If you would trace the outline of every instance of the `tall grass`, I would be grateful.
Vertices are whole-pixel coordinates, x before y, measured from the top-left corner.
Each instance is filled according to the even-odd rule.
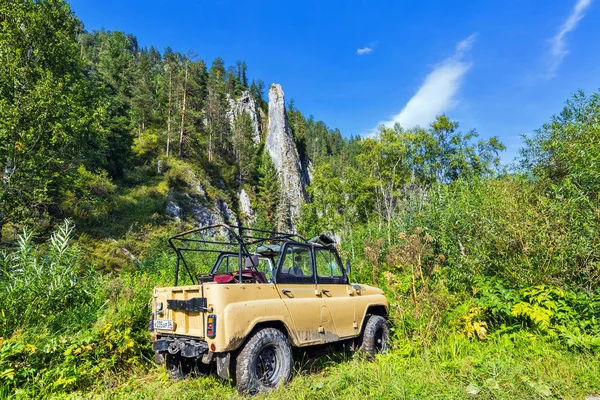
[[[577,397],[600,392],[598,354],[600,339],[600,306],[595,278],[598,270],[596,202],[570,195],[568,202],[558,196],[567,188],[541,192],[518,178],[463,182],[431,189],[425,197],[408,199],[392,224],[373,223],[354,227],[352,236],[343,241],[342,255],[353,256],[352,281],[379,285],[389,298],[392,333],[392,351],[371,363],[356,357],[337,353],[297,356],[296,375],[290,385],[263,398],[408,398],[441,397],[518,398]],[[2,251],[0,289],[0,387],[19,398],[95,395],[108,398],[238,398],[233,386],[213,376],[173,383],[153,363],[147,325],[149,297],[153,286],[171,284],[173,259],[165,244],[172,226],[148,226],[146,233],[128,233],[118,239],[138,254],[140,262],[123,268],[118,274],[98,274],[85,260],[93,260],[95,253],[85,255],[73,238],[73,226],[65,221],[44,244],[36,244],[33,235],[25,231],[18,239],[16,249]],[[87,246],[95,239],[85,236],[79,241]]]
[[[92,296],[93,287],[97,278],[93,271],[84,269],[78,262],[81,252],[77,245],[72,245],[73,224],[65,220],[52,234],[47,244],[37,247],[33,242],[33,233],[25,230],[18,238],[16,251],[10,252],[4,249],[0,255],[1,276],[0,283],[0,311],[3,317],[0,323],[0,336],[6,336],[18,329],[34,325],[43,319],[49,322],[67,310],[89,302]]]
[[[0,282],[0,308],[2,315],[0,326],[0,386],[20,398],[37,398],[89,388],[101,381],[105,375],[120,373],[150,363],[150,350],[147,330],[148,310],[147,303],[154,280],[144,273],[132,271],[117,277],[98,274],[81,262],[82,252],[72,239],[73,226],[66,220],[50,237],[47,243],[36,245],[31,234],[26,232],[19,236],[17,249],[2,252],[2,278]]]

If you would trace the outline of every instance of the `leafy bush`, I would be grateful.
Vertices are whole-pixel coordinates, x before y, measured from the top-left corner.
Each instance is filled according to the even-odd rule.
[[[88,289],[96,284],[93,271],[85,270],[77,263],[81,253],[77,245],[71,245],[73,225],[66,220],[51,236],[48,245],[38,247],[33,244],[33,234],[25,230],[18,238],[18,247],[15,252],[1,251],[0,256],[0,297],[2,301],[0,308],[3,317],[0,323],[0,336],[9,335],[16,329],[25,327],[43,318],[51,320],[66,310],[89,301],[91,294]]]
[[[561,289],[557,287],[542,285],[517,289],[509,289],[498,279],[485,279],[478,282],[474,303],[488,315],[480,316],[480,320],[486,320],[490,327],[501,331],[524,328],[533,330],[559,340],[570,347],[586,350],[600,350],[600,295]]]
[[[0,321],[0,386],[7,387],[18,397],[29,398],[66,393],[100,384],[105,375],[147,364],[151,353],[147,330],[148,312],[148,296],[157,280],[143,273],[128,272],[116,278],[109,275],[101,276],[83,266],[79,247],[71,243],[73,225],[66,221],[52,235],[46,245],[34,246],[31,233],[25,232],[19,239],[19,247],[11,251],[3,251],[1,261],[0,297],[2,301],[0,307],[3,317]]]
[[[545,190],[524,178],[516,176],[490,180],[459,181],[449,185],[441,185],[431,190],[426,201],[420,207],[420,211],[410,218],[425,228],[434,237],[438,252],[444,255],[447,261],[444,271],[447,276],[449,285],[457,290],[471,286],[477,276],[498,276],[514,288],[544,284],[566,287],[575,285],[584,290],[593,290],[599,281],[595,278],[599,272],[600,249],[594,243],[600,224],[597,214],[598,202],[589,200],[581,191],[571,185],[566,185]]]
[[[67,215],[79,221],[97,225],[105,222],[110,212],[114,211],[115,205],[116,186],[110,179],[105,171],[101,171],[97,173],[93,173],[87,170],[84,166],[80,166],[75,175],[71,189],[64,194],[64,198],[62,202],[61,207]]]

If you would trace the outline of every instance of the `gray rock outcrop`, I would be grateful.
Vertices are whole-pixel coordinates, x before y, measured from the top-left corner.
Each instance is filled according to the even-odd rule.
[[[242,188],[239,194],[239,202],[241,214],[240,217],[244,221],[246,226],[253,226],[256,221],[256,212],[252,206],[250,198],[248,194],[244,188]]]
[[[229,103],[230,109],[227,113],[231,129],[233,129],[235,119],[241,114],[245,114],[249,115],[252,123],[253,131],[252,139],[255,145],[258,145],[260,141],[259,120],[255,100],[249,91],[244,91],[235,102],[229,95],[227,99]]]
[[[238,225],[238,221],[235,213],[231,210],[226,202],[222,200],[217,200],[211,203],[204,204],[196,198],[187,194],[175,194],[171,193],[168,197],[166,212],[172,219],[178,222],[184,219],[191,221],[197,226],[203,226],[221,223],[225,223],[231,225]]]
[[[283,211],[291,222],[290,228],[294,231],[294,222],[299,219],[301,205],[308,199],[305,188],[308,184],[307,177],[303,170],[301,161],[298,154],[287,119],[283,90],[280,84],[271,84],[269,92],[269,112],[268,117],[269,121],[265,148],[272,160],[278,172],[281,189]]]
[[[219,223],[226,223],[232,225],[238,225],[238,220],[235,214],[224,200],[220,199],[216,199],[212,200],[208,198],[201,182],[191,170],[187,169],[185,172],[186,178],[186,183],[185,187],[172,188],[169,193],[165,210],[167,215],[177,222],[184,220],[191,221],[198,226],[204,226]]]

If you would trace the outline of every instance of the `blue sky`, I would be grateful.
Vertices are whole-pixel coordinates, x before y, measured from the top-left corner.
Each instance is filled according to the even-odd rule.
[[[249,78],[261,78],[268,84],[277,81],[302,112],[341,130],[344,136],[369,134],[378,124],[399,121],[403,126],[426,125],[435,115],[443,112],[459,122],[463,132],[475,127],[482,137],[499,136],[508,148],[502,160],[510,162],[521,145],[520,134],[532,132],[561,110],[565,101],[579,88],[588,93],[600,89],[600,0],[590,0],[416,1],[306,1],[300,2],[248,1],[88,0],[71,0],[72,8],[88,29],[120,30],[136,35],[141,46],[171,47],[180,53],[192,50],[209,63],[219,55],[231,66],[239,59],[247,62]]]

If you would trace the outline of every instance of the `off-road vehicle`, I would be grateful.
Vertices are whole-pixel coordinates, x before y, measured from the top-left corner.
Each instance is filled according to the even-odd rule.
[[[238,390],[250,394],[275,388],[289,379],[292,371],[292,348],[344,341],[371,356],[386,349],[389,332],[387,322],[388,302],[380,289],[366,285],[349,283],[350,263],[344,269],[332,240],[324,234],[308,241],[299,235],[218,224],[191,230],[172,237],[168,241],[176,253],[175,282],[174,287],[155,287],[151,303],[152,312],[149,326],[157,363],[164,363],[171,376],[177,378],[189,373],[207,371],[211,364],[216,364],[216,372],[222,378],[235,380]],[[181,285],[180,273],[184,273],[187,283]],[[196,275],[204,269],[207,273]]]

